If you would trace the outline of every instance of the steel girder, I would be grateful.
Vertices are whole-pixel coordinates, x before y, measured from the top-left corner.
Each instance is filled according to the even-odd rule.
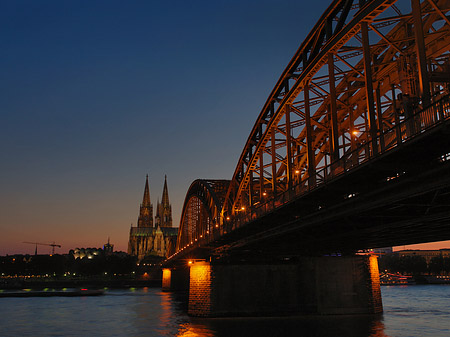
[[[223,202],[229,184],[229,180],[203,180],[199,179],[194,181],[189,188],[184,202],[177,240],[176,251],[178,251],[193,244],[199,240],[206,238],[217,236],[219,231],[218,220],[220,215]]]
[[[281,76],[265,104],[251,132],[237,165],[226,195],[219,222],[226,232],[243,224],[242,218],[250,220],[278,207],[346,171],[397,146],[417,132],[417,122],[407,122],[416,111],[423,109],[449,93],[450,71],[450,22],[447,14],[450,10],[450,0],[398,0],[379,0],[367,1],[339,0],[331,4],[302,44]]]

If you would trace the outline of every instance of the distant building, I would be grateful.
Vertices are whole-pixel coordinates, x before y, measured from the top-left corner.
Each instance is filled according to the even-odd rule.
[[[103,246],[103,250],[105,255],[111,255],[113,254],[113,250],[114,246],[113,244],[110,244],[110,240],[108,236],[108,242]]]
[[[424,258],[427,264],[430,264],[431,260],[436,257],[450,258],[450,249],[441,249],[439,250],[403,250],[395,252],[401,257],[414,256],[420,256]]]
[[[378,255],[379,256],[389,254],[393,252],[393,248],[391,247],[384,247],[386,248],[381,248],[367,249],[362,252],[367,253]]]
[[[108,237],[108,241],[105,245],[104,243],[103,249],[101,248],[78,248],[72,249],[69,251],[69,255],[71,255],[76,259],[93,259],[97,257],[113,255],[118,255],[115,253],[120,253],[118,252],[114,253],[113,251],[114,245],[110,243],[110,241]]]
[[[155,219],[155,225],[153,225],[153,207],[150,200],[150,192],[147,174],[144,192],[143,201],[141,205],[137,223],[137,227],[131,226],[130,230],[128,248],[128,254],[137,256],[139,261],[149,256],[162,257],[166,257],[174,251],[178,232],[178,228],[172,227],[172,211],[169,199],[167,184],[167,176],[165,178],[161,203],[157,202],[157,207]]]
[[[98,256],[102,256],[104,251],[100,248],[76,248],[73,250],[69,250],[69,255],[71,255],[76,259],[82,259],[86,258],[88,259],[92,259]]]

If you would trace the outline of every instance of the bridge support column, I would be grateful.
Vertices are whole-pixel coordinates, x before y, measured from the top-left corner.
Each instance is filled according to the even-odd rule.
[[[204,262],[196,262],[191,266],[190,273],[189,305],[188,313],[193,316],[213,317],[224,316],[244,316],[304,314],[369,314],[381,312],[382,308],[378,269],[377,261],[375,256],[352,256],[350,257],[308,257],[302,258],[294,264],[249,264],[229,265]]]
[[[187,291],[189,288],[189,268],[183,268],[178,267],[178,268],[163,268],[162,287],[162,291]]]

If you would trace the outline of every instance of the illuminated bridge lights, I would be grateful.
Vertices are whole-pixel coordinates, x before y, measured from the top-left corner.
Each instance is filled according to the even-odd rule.
[[[189,259],[187,263],[187,264],[191,266],[197,263],[203,263],[207,261],[204,259]]]
[[[397,173],[393,176],[387,177],[386,179],[387,183],[389,181],[391,181],[400,177],[404,175],[405,174],[407,173],[403,171],[404,172],[399,172]]]

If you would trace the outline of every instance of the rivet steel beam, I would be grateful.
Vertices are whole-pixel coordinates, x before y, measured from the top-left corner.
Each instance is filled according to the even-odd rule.
[[[369,126],[369,130],[371,138],[373,155],[378,155],[377,132],[376,123],[375,119],[374,102],[374,94],[372,78],[371,54],[370,49],[368,31],[368,26],[367,22],[361,22],[361,31],[363,47],[364,70],[365,80],[366,98]]]
[[[418,64],[419,84],[419,89],[422,101],[424,107],[430,105],[430,86],[427,68],[426,52],[426,48],[424,39],[424,35],[422,23],[422,18],[420,0],[411,0],[412,12],[414,24],[414,30],[416,50]]]

